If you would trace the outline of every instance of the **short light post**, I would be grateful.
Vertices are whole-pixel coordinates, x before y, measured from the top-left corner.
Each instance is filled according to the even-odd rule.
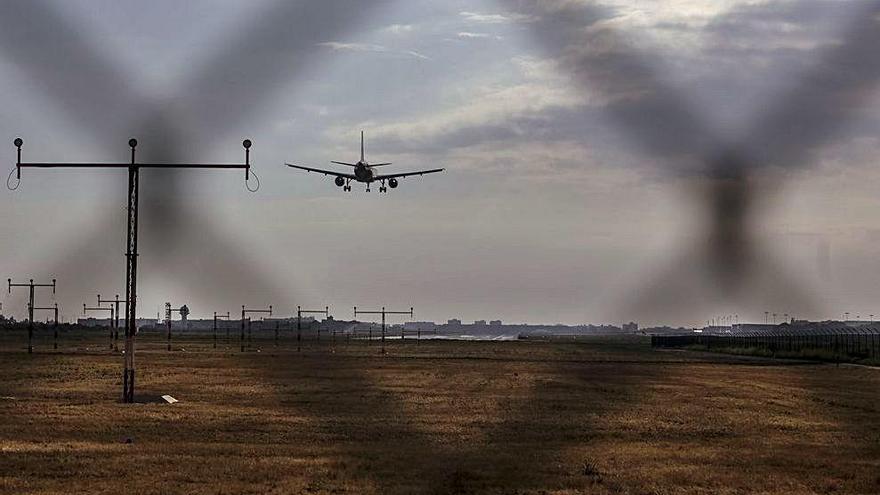
[[[127,304],[129,302],[126,300],[121,300],[118,294],[115,295],[115,299],[111,300],[106,299],[102,299],[100,293],[97,296],[97,303],[100,307],[101,304],[114,304],[115,312],[115,318],[113,324],[113,328],[114,332],[113,335],[114,347],[118,345],[118,335],[120,315],[120,304],[123,303]],[[128,322],[126,319],[126,325]]]
[[[240,352],[245,352],[245,321],[248,314],[267,314],[271,316],[272,312],[272,305],[268,305],[268,309],[247,309],[245,305],[242,305],[241,316],[240,350]],[[249,321],[248,323],[248,328],[250,328]]]
[[[354,306],[354,315],[356,319],[358,315],[369,314],[376,314],[381,315],[382,329],[381,342],[382,348],[381,353],[386,354],[385,343],[386,315],[409,315],[412,319],[414,312],[413,308],[411,307],[410,311],[389,311],[384,307],[379,311],[367,311],[359,310]]]
[[[11,288],[16,287],[29,287],[28,318],[28,354],[33,354],[33,330],[34,328],[33,321],[35,305],[35,288],[42,287],[51,287],[54,295],[56,292],[56,280],[52,279],[52,284],[35,284],[32,278],[27,284],[21,283],[13,283],[11,277],[8,281],[8,293],[11,294]]]
[[[297,352],[301,352],[301,340],[302,342],[301,326],[302,314],[324,314],[326,319],[329,319],[330,315],[329,310],[329,306],[325,306],[325,310],[311,310],[303,309],[299,306],[297,306]],[[318,341],[320,338],[319,333],[318,335]]]
[[[217,347],[217,337],[218,323],[218,319],[224,319],[228,322],[230,318],[230,312],[227,312],[226,315],[220,315],[219,316],[217,312],[213,312],[213,348],[216,349]],[[229,340],[229,326],[227,323],[227,345]]]
[[[86,315],[90,311],[109,311],[110,317],[108,321],[109,339],[110,337],[109,347],[112,351],[113,347],[113,331],[114,309],[112,306],[108,307],[102,307],[98,306],[89,308],[84,302],[83,307],[83,315]]]
[[[58,349],[58,335],[59,315],[59,311],[58,304],[56,303],[51,307],[34,307],[33,309],[37,311],[53,311],[54,315],[53,334],[53,349],[56,350]]]

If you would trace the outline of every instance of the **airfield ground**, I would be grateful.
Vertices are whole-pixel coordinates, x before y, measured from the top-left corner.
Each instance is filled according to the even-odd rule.
[[[144,404],[119,404],[122,359],[97,338],[55,351],[42,340],[34,356],[23,353],[21,343],[6,339],[0,354],[0,493],[202,493],[206,494],[271,493],[551,493],[715,494],[768,493],[880,493],[880,369],[777,361],[687,352],[652,351],[643,340],[594,339],[573,343],[523,342],[389,342],[387,356],[379,355],[379,345],[361,342],[309,344],[300,355],[291,341],[276,348],[270,340],[254,344],[255,350],[242,354],[235,345],[214,350],[210,344],[182,341],[168,354],[160,340],[142,345],[138,355],[138,397]],[[173,405],[154,402],[163,393],[181,400]]]

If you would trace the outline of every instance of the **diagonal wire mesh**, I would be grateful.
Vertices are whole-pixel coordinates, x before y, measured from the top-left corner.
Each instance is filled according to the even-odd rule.
[[[708,244],[685,251],[686,261],[696,255],[705,260],[700,276],[708,279],[726,297],[740,297],[758,285],[775,292],[780,284],[757,284],[749,276],[761,259],[751,233],[756,192],[761,186],[776,191],[782,184],[763,173],[772,165],[802,166],[807,149],[827,143],[852,114],[851,108],[834,106],[841,92],[874,87],[880,74],[875,63],[855,77],[839,80],[834,77],[855,61],[875,61],[878,36],[875,20],[880,7],[870,4],[854,14],[848,37],[819,61],[817,72],[808,73],[777,106],[758,118],[753,132],[734,141],[713,135],[703,117],[676,88],[666,85],[641,53],[623,47],[611,57],[597,58],[589,49],[591,33],[582,29],[602,19],[605,13],[590,4],[550,1],[538,3],[504,2],[509,9],[532,14],[541,20],[530,25],[535,39],[549,52],[565,59],[584,88],[603,93],[612,101],[619,101],[619,91],[648,94],[638,105],[609,105],[609,116],[649,152],[680,159],[673,173],[689,172],[698,178],[706,212]],[[366,12],[384,4],[347,2],[278,2],[189,79],[171,109],[155,106],[148,98],[132,93],[125,74],[92,50],[89,40],[41,1],[8,2],[0,22],[0,53],[42,84],[46,94],[72,118],[107,143],[119,141],[119,132],[138,134],[144,142],[163,142],[164,155],[149,159],[174,161],[187,153],[181,137],[191,131],[179,122],[205,124],[217,134],[222,134],[230,117],[250,114],[267,103],[267,97],[311,63],[309,47],[330,35],[354,27]],[[174,260],[167,270],[197,284],[202,292],[236,279],[241,291],[262,293],[279,301],[283,299],[268,275],[256,269],[240,247],[208,229],[199,229],[200,243],[213,246],[212,261],[222,271],[203,266],[197,272],[185,267],[189,254],[198,250],[181,234],[202,223],[191,207],[180,200],[181,176],[170,172],[143,182],[145,253],[168,248]],[[500,436],[516,433],[535,402],[543,400],[540,387],[517,401],[509,418],[488,434]],[[416,430],[400,430],[393,432],[424,443],[426,451],[435,450],[451,464],[475,456],[479,446],[464,451],[428,441]],[[679,291],[670,299],[662,299],[655,290],[636,302],[637,307],[658,310],[683,301],[688,295]],[[85,241],[59,262],[56,272],[62,277],[90,247]],[[388,398],[370,405],[392,416],[407,414],[401,406]],[[681,274],[682,262],[673,261],[673,274],[663,275],[655,285],[658,291],[673,285],[670,279]],[[90,118],[95,108],[108,106],[119,109],[104,120]],[[364,372],[356,372],[356,385],[366,390],[377,386]],[[247,55],[256,53],[283,55],[284,65]],[[321,416],[328,412],[316,403],[310,413]],[[41,26],[49,36],[35,36],[33,26]],[[618,33],[605,29],[600,35],[617,39]],[[787,280],[787,276],[774,273],[773,280]],[[150,243],[151,238],[162,239],[162,246]],[[552,457],[552,445],[541,457]],[[101,231],[96,238],[116,235]],[[289,29],[292,18],[300,29]],[[222,281],[211,278],[223,272]],[[793,132],[791,122],[800,123]],[[783,283],[787,293],[792,284]],[[788,136],[769,140],[767,136]]]
[[[174,162],[194,154],[186,147],[187,138],[205,134],[219,140],[243,119],[270,104],[270,98],[316,64],[314,45],[342,31],[355,31],[364,19],[382,8],[387,2],[360,3],[343,0],[328,2],[274,2],[180,84],[181,90],[164,104],[157,104],[151,97],[134,92],[129,76],[99,54],[85,32],[76,28],[44,2],[19,1],[5,4],[6,13],[0,21],[0,53],[23,71],[79,128],[84,126],[111,151],[133,134],[141,139],[144,160]],[[196,293],[205,294],[205,299],[229,299],[229,292],[252,294],[255,299],[283,301],[286,297],[277,279],[258,265],[242,245],[210,227],[211,223],[183,199],[185,174],[178,171],[163,171],[145,176],[141,185],[143,253],[162,253],[164,271]],[[93,224],[101,226],[63,255],[52,272],[64,279],[77,282],[83,291],[102,284],[94,283],[95,272],[82,269],[94,265],[91,250],[93,239],[115,238],[118,232],[108,231],[113,222],[99,220]],[[194,256],[207,248],[211,257]]]
[[[784,184],[779,169],[796,169],[809,165],[813,151],[829,144],[858,114],[859,108],[874,95],[880,75],[880,65],[875,47],[880,39],[877,16],[880,12],[877,2],[857,2],[852,5],[841,40],[820,53],[799,78],[793,79],[764,112],[753,116],[753,122],[741,136],[720,135],[712,132],[718,126],[690,102],[694,100],[682,90],[671,86],[655,61],[664,55],[636,49],[624,34],[602,23],[613,14],[593,3],[559,1],[535,2],[513,0],[505,2],[508,7],[538,20],[530,24],[531,36],[549,55],[561,61],[583,90],[597,93],[608,102],[606,117],[650,155],[665,159],[670,174],[690,177],[705,215],[701,244],[683,249],[680,258],[672,260],[643,295],[623,304],[642,317],[672,316],[680,306],[702,298],[707,287],[715,296],[714,301],[781,303],[787,307],[799,306],[809,311],[817,302],[799,286],[795,277],[779,268],[771,251],[757,241],[755,234],[761,196],[778,196]]]

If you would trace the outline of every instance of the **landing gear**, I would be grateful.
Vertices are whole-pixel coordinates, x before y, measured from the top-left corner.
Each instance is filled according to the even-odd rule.
[[[351,179],[345,179],[345,184],[344,182],[343,190],[346,192],[350,192],[351,190],[351,188],[350,183]]]
[[[383,180],[382,179],[381,184],[379,191],[381,193],[387,193],[387,188],[385,185],[385,181]]]

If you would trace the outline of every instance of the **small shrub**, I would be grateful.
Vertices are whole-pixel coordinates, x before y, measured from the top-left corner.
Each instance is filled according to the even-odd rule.
[[[599,469],[595,462],[590,459],[586,459],[583,464],[581,472],[583,476],[590,477],[594,483],[602,483],[602,474]]]

